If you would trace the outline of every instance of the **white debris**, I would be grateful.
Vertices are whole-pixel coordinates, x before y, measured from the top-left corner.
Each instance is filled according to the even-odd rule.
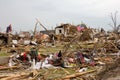
[[[89,63],[91,60],[85,57],[84,58],[85,62]]]
[[[78,71],[81,72],[87,71],[87,68],[83,68]]]
[[[101,65],[105,65],[105,63],[99,61],[97,62]]]
[[[30,40],[24,40],[24,45],[26,45],[30,44]]]
[[[41,64],[41,62],[37,62],[35,66],[35,69],[39,70],[41,67],[42,62]]]
[[[37,68],[35,66],[35,59],[33,59],[32,65],[32,69],[33,69]]]
[[[34,41],[31,41],[31,44],[36,45],[38,44]]]
[[[12,40],[13,45],[14,44],[18,44],[18,41],[16,40]]]
[[[15,65],[16,64],[12,61],[12,57],[11,59],[10,57],[8,65],[11,67]]]

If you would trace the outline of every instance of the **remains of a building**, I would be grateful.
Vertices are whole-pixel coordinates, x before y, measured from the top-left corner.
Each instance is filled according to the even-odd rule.
[[[0,46],[9,45],[11,43],[13,35],[12,34],[0,33]]]
[[[103,76],[100,74],[102,74],[108,70],[119,66],[116,66],[119,64],[120,48],[119,49],[120,44],[118,43],[120,43],[119,39],[120,35],[113,33],[107,33],[102,30],[100,31],[95,30],[95,29],[89,28],[84,24],[78,25],[83,27],[82,28],[74,25],[68,24],[63,24],[55,28],[55,33],[48,31],[37,19],[37,21],[36,25],[39,23],[39,24],[45,28],[45,30],[48,34],[41,33],[34,30],[34,34],[32,36],[27,32],[22,32],[18,35],[14,35],[10,36],[10,34],[5,34],[1,33],[0,36],[0,46],[3,46],[9,44],[11,45],[4,48],[8,50],[6,51],[13,55],[8,56],[8,61],[6,65],[1,65],[0,67],[0,71],[4,71],[2,72],[4,73],[0,74],[0,79],[7,80],[22,80],[20,79],[26,80],[30,79],[31,80],[41,79],[42,80],[69,80],[73,79],[80,80],[94,80],[92,79],[100,80],[98,76]],[[41,44],[52,43],[53,43],[54,41],[54,46],[44,46]],[[47,51],[46,52],[41,50],[45,49]],[[6,72],[7,70],[9,70],[7,75]],[[36,26],[35,25],[35,28],[36,30]],[[10,42],[12,41],[13,43]],[[47,54],[44,53],[49,53]],[[15,69],[15,74],[14,72]]]

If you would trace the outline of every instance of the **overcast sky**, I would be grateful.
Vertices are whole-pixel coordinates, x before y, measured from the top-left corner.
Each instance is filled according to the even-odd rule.
[[[118,19],[118,23],[120,23],[120,0],[0,0],[0,29],[5,32],[5,28],[10,24],[12,24],[13,29],[18,31],[21,30],[25,30],[23,31],[30,30],[34,30],[34,27],[36,22],[35,18],[38,18],[45,27],[46,25],[46,28],[51,29],[55,27],[56,25],[60,25],[62,23],[69,23],[74,24],[76,25],[81,23],[82,22],[86,23],[88,26],[96,28],[100,27],[104,27],[106,29],[111,29],[111,27],[107,24],[111,23],[110,14],[116,12],[114,11],[118,11],[118,15],[117,13]],[[41,30],[39,25],[39,27],[37,29]]]

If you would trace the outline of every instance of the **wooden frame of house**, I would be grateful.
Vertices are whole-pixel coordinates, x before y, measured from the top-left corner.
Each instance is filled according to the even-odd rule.
[[[55,30],[55,34],[57,35],[59,35],[64,34],[62,35],[67,36],[71,33],[71,29],[76,29],[76,27],[76,26],[69,24],[63,24],[61,25],[56,27]],[[74,30],[76,31],[78,30]]]

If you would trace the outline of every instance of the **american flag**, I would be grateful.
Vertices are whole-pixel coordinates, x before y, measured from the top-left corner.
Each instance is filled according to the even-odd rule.
[[[8,33],[12,31],[12,27],[11,24],[7,27],[6,32],[7,33]]]
[[[84,29],[84,27],[78,26],[77,25],[77,29],[79,32]]]

